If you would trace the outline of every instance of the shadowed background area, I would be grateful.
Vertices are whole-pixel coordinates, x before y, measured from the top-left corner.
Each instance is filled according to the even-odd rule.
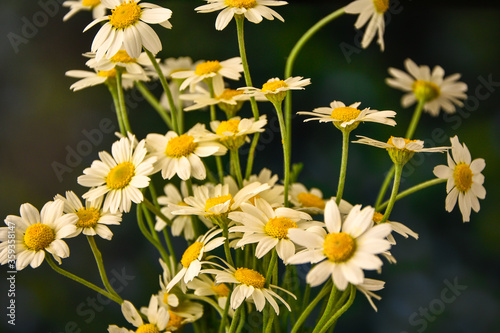
[[[500,6],[486,1],[431,1],[391,0],[391,12],[386,16],[385,51],[381,52],[375,42],[364,50],[358,47],[362,34],[354,29],[355,16],[345,15],[322,29],[305,47],[298,57],[293,74],[311,78],[312,84],[303,91],[294,93],[293,111],[310,111],[338,99],[348,104],[360,101],[362,107],[396,111],[397,128],[363,123],[354,133],[385,141],[389,135],[403,136],[414,108],[403,109],[400,104],[401,93],[385,85],[388,67],[403,69],[403,61],[409,57],[419,65],[442,66],[447,74],[460,73],[470,89],[464,107],[452,116],[434,118],[424,113],[415,137],[426,141],[426,146],[449,146],[449,137],[456,135],[469,147],[473,158],[484,158],[487,196],[481,203],[481,213],[472,213],[470,223],[464,224],[457,206],[451,214],[445,211],[445,186],[436,186],[399,201],[390,218],[405,223],[421,236],[417,241],[396,236],[398,243],[391,251],[398,261],[396,265],[385,264],[380,275],[370,272],[367,276],[387,281],[375,313],[361,294],[337,325],[337,332],[391,333],[416,332],[499,332],[500,292],[498,286],[500,247],[499,191],[500,143],[500,72],[498,68],[500,19]],[[97,28],[81,33],[91,19],[88,12],[79,13],[66,23],[61,20],[67,10],[57,0],[23,1],[7,0],[0,5],[1,44],[0,173],[0,216],[19,215],[19,205],[28,202],[39,208],[56,194],[71,190],[81,195],[87,190],[75,181],[102,150],[109,150],[116,138],[112,133],[118,129],[111,99],[106,88],[99,86],[72,93],[68,87],[76,80],[63,76],[67,70],[85,69],[83,53],[88,51]],[[34,270],[28,267],[16,275],[16,326],[7,325],[8,289],[6,267],[0,269],[0,332],[104,332],[110,323],[128,327],[117,305],[53,272],[47,263]],[[255,87],[270,78],[283,75],[286,58],[297,39],[317,21],[350,1],[290,1],[290,5],[275,8],[285,19],[285,23],[265,20],[257,25],[246,22],[245,28],[248,57]],[[157,292],[160,269],[155,249],[139,235],[134,212],[125,216],[122,226],[112,227],[113,241],[96,240],[109,273],[122,297],[139,306],[146,305],[151,294]],[[156,29],[164,45],[159,58],[189,56],[194,60],[224,60],[238,55],[234,21],[224,31],[215,31],[214,24],[217,13],[196,14],[193,9],[204,1],[153,1],[172,10],[172,30]],[[304,162],[304,168],[299,180],[307,186],[320,188],[326,197],[335,195],[341,155],[341,133],[329,124],[303,123],[303,116],[294,117],[293,162]],[[350,154],[344,198],[352,203],[372,205],[384,175],[392,163],[383,150],[352,144]],[[262,135],[254,170],[266,167],[282,176],[280,141],[277,123],[270,103],[260,103],[261,112],[269,115],[269,129]],[[129,115],[133,130],[142,139],[149,133],[165,133],[160,117],[133,91],[129,91]],[[99,278],[91,252],[83,236],[67,240],[72,255],[63,261],[62,267],[98,284]],[[401,191],[431,178],[434,165],[447,163],[444,154],[425,154],[417,157],[406,167]],[[186,128],[208,119],[207,112],[190,112]],[[155,177],[157,188],[161,190],[162,179]],[[241,115],[250,117],[248,104]],[[186,246],[179,240],[179,253]],[[158,97],[160,85],[153,91]]]

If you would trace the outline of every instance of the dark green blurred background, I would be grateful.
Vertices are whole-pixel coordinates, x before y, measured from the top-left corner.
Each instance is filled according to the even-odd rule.
[[[384,141],[390,134],[403,136],[413,109],[401,109],[399,101],[402,94],[384,84],[388,67],[403,68],[403,60],[410,56],[417,64],[441,65],[447,74],[462,73],[462,80],[469,85],[467,105],[448,119],[423,115],[415,136],[430,145],[449,145],[448,137],[456,135],[469,147],[473,158],[484,157],[487,197],[481,203],[481,213],[472,213],[470,223],[464,224],[457,207],[451,214],[444,211],[445,185],[429,189],[398,202],[391,218],[405,223],[421,235],[419,241],[397,238],[399,244],[391,251],[400,263],[385,266],[381,275],[368,274],[387,282],[376,314],[361,295],[337,326],[339,332],[498,332],[500,309],[499,272],[500,244],[499,194],[500,140],[500,83],[499,58],[500,6],[486,1],[429,1],[393,0],[393,13],[388,16],[385,36],[386,50],[382,53],[374,42],[366,51],[358,47],[361,34],[354,30],[355,16],[345,15],[319,32],[306,46],[298,58],[293,74],[311,78],[312,85],[294,95],[294,112],[328,105],[334,99],[350,103],[361,101],[362,107],[396,110],[398,126],[394,129],[374,124],[363,124],[354,132]],[[7,1],[0,5],[2,35],[0,53],[1,74],[0,141],[0,216],[18,215],[21,203],[29,202],[40,208],[56,194],[71,189],[82,195],[85,191],[75,181],[97,156],[97,151],[108,150],[115,138],[110,132],[93,143],[81,158],[66,162],[69,152],[84,149],[85,133],[98,129],[102,121],[115,120],[111,101],[105,88],[100,86],[73,93],[68,88],[76,80],[63,76],[68,69],[85,69],[82,53],[88,51],[97,29],[80,33],[91,19],[88,12],[81,12],[64,24],[61,19],[68,9],[43,5],[54,1]],[[98,301],[94,293],[54,273],[45,262],[37,269],[26,268],[16,275],[16,327],[7,325],[6,312],[7,300],[6,267],[2,267],[0,282],[0,332],[104,332],[109,324],[126,325],[117,305]],[[258,25],[246,24],[247,51],[255,85],[260,85],[270,77],[283,76],[285,59],[295,42],[309,26],[350,1],[290,1],[290,5],[276,8],[286,21],[265,21]],[[164,45],[160,57],[190,56],[195,60],[223,60],[238,55],[234,21],[222,33],[214,30],[215,14],[196,14],[193,9],[204,1],[172,0],[155,2],[173,10],[172,31],[157,29]],[[109,272],[124,272],[131,280],[125,280],[121,295],[139,305],[145,305],[151,294],[157,292],[160,269],[154,249],[140,238],[133,214],[128,214],[121,227],[113,227],[114,241],[97,240]],[[331,125],[312,122],[303,124],[301,116],[294,118],[293,162],[305,162],[300,182],[321,188],[327,197],[335,194],[340,160],[340,133]],[[390,160],[381,149],[351,145],[347,184],[344,197],[353,203],[372,204]],[[72,255],[63,261],[63,268],[97,282],[98,275],[85,238],[79,237],[67,241]],[[268,130],[263,136],[254,170],[266,167],[281,175],[280,139],[277,131]],[[140,138],[151,132],[165,132],[160,119],[144,102],[130,109],[131,126]],[[445,155],[429,154],[409,165],[402,189],[431,178],[433,166],[446,162]],[[261,111],[268,114],[271,128],[277,128],[270,103],[261,104]],[[189,125],[207,118],[206,113],[190,113]],[[54,169],[54,162],[68,166],[70,170],[58,176]],[[451,282],[464,286],[449,302]],[[26,22],[36,23],[35,30],[26,30]],[[12,44],[13,33],[22,38]],[[250,116],[249,108],[242,115]]]

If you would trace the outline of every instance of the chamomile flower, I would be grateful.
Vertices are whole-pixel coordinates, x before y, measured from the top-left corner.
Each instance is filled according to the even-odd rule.
[[[403,107],[407,107],[420,100],[425,101],[424,110],[433,116],[437,116],[442,108],[447,113],[454,113],[456,110],[456,106],[461,107],[463,106],[462,100],[466,98],[467,85],[459,80],[461,75],[457,73],[444,78],[445,74],[443,68],[439,66],[435,66],[431,73],[429,66],[424,65],[420,66],[416,65],[411,59],[406,59],[404,64],[408,73],[395,68],[389,68],[389,73],[394,77],[386,79],[386,83],[392,87],[407,92],[401,99],[401,103]]]
[[[64,7],[69,7],[69,11],[63,18],[63,22],[68,20],[77,13],[81,11],[92,11],[92,15],[94,19],[104,16],[106,13],[106,9],[100,0],[78,0],[74,1],[66,1],[61,5]]]
[[[198,237],[198,239],[185,250],[181,259],[182,268],[171,280],[166,287],[167,292],[171,290],[178,282],[182,280],[187,283],[197,277],[200,272],[202,265],[201,261],[205,253],[210,251],[218,247],[224,243],[226,237],[215,237],[221,234],[222,230],[213,228],[203,235]]]
[[[385,223],[389,224],[392,230],[404,237],[407,238],[410,236],[414,238],[414,239],[418,239],[419,235],[403,224],[399,222],[389,221],[387,221],[383,223]],[[379,212],[375,212],[373,216],[373,220],[375,224],[379,224],[383,218],[383,214]],[[396,245],[396,242],[392,234],[389,234],[387,238],[392,245]]]
[[[378,34],[377,44],[379,44],[381,51],[384,51],[384,41],[383,36],[385,28],[384,14],[389,8],[389,0],[355,0],[344,8],[345,12],[349,14],[359,14],[359,15],[355,23],[355,28],[360,29],[369,21],[362,39],[361,44],[362,48],[367,48],[372,41],[376,34]]]
[[[153,54],[157,54],[162,48],[161,42],[157,34],[148,24],[159,24],[166,28],[172,28],[169,20],[172,14],[171,10],[149,3],[138,3],[142,0],[101,0],[101,3],[107,8],[111,10],[111,15],[104,16],[96,19],[85,28],[84,32],[100,22],[108,21],[100,28],[92,43],[91,51],[96,53],[97,61],[105,56],[110,59],[113,56],[124,46],[129,56],[136,59],[140,54],[143,47]]]
[[[387,142],[383,142],[366,137],[358,135],[356,136],[361,139],[352,142],[354,143],[359,143],[374,146],[374,147],[386,149],[394,163],[399,164],[404,164],[413,157],[414,153],[427,152],[444,152],[451,148],[449,147],[438,147],[424,148],[424,142],[420,140],[411,140],[404,138],[391,136]]]
[[[234,80],[239,80],[243,71],[242,61],[240,57],[235,57],[224,61],[215,60],[202,62],[197,64],[194,70],[177,71],[172,73],[171,77],[175,79],[185,79],[180,86],[181,91],[185,89],[189,86],[192,93],[196,85],[206,79],[212,78],[214,89],[224,89],[223,77]]]
[[[222,10],[217,17],[215,25],[217,30],[222,30],[227,26],[234,16],[238,15],[242,15],[252,23],[260,23],[264,17],[269,20],[276,18],[283,22],[285,21],[277,12],[267,7],[268,6],[277,6],[286,5],[287,1],[261,0],[205,0],[209,3],[198,7],[194,9],[200,13],[207,13]]]
[[[98,235],[102,238],[109,240],[111,240],[113,234],[107,226],[108,225],[119,225],[122,219],[122,213],[117,213],[113,214],[107,211],[102,211],[102,197],[98,198],[94,203],[86,199],[84,207],[77,195],[72,191],[66,191],[66,196],[64,197],[58,194],[54,198],[54,200],[61,199],[64,203],[64,212],[69,215],[74,215],[77,219],[76,225],[77,234],[82,233],[87,236],[93,236]]]
[[[481,172],[485,167],[485,159],[479,158],[472,160],[471,155],[466,145],[460,143],[458,137],[456,136],[450,139],[452,144],[451,155],[448,152],[448,165],[439,165],[434,168],[434,173],[436,177],[448,180],[446,189],[448,194],[446,200],[446,205],[445,207],[448,212],[452,211],[458,201],[459,207],[463,218],[463,222],[469,222],[470,218],[471,208],[477,213],[480,208],[479,199],[484,199],[486,195],[486,191],[483,185],[484,181],[484,177]]]
[[[143,194],[139,189],[147,187],[150,181],[149,175],[153,173],[153,164],[156,160],[156,157],[146,157],[145,141],[141,140],[134,148],[133,142],[135,138],[133,135],[131,139],[124,137],[112,144],[112,155],[104,151],[99,153],[100,160],[95,160],[89,168],[83,170],[84,175],[79,176],[77,180],[80,185],[92,188],[82,196],[91,201],[95,201],[105,196],[103,210],[113,213],[122,212],[129,212],[131,207],[131,201],[138,204],[143,201]]]
[[[145,52],[141,53],[138,58],[134,58],[130,57],[126,51],[122,47],[115,55],[110,58],[103,58],[96,61],[95,54],[90,52],[84,55],[92,58],[87,61],[86,65],[91,68],[95,69],[99,71],[109,71],[116,68],[117,66],[124,69],[125,73],[145,76],[149,75],[153,75],[152,72],[149,72],[149,68],[152,66],[149,58]]]
[[[108,83],[116,85],[116,69],[112,69],[108,71],[100,70],[89,71],[79,70],[70,70],[65,73],[66,76],[81,79],[71,85],[70,88],[71,90],[76,91],[93,86],[101,84]],[[148,81],[149,79],[144,73],[136,74],[124,72],[122,74],[122,85],[124,89],[131,89],[134,85],[134,81]]]
[[[123,314],[126,320],[135,327],[137,327],[137,330],[129,330],[125,328],[121,328],[115,325],[111,325],[107,328],[109,333],[116,333],[153,332],[160,332],[165,330],[170,319],[169,312],[164,308],[159,306],[157,296],[152,294],[147,311],[147,315],[148,323],[144,322],[140,314],[131,302],[126,300],[122,303],[121,308]]]
[[[265,287],[266,283],[265,277],[257,271],[249,268],[240,267],[238,268],[234,268],[227,264],[228,268],[216,269],[206,269],[202,272],[210,274],[216,274],[215,279],[216,283],[227,283],[234,284],[235,286],[231,294],[230,305],[233,310],[235,310],[242,305],[244,300],[249,300],[254,303],[257,311],[262,312],[267,301],[273,308],[278,316],[279,314],[279,306],[275,299],[279,300],[290,311],[292,311],[284,299],[271,289],[277,289],[285,292],[296,299],[295,295],[284,289],[271,284],[268,288]]]
[[[171,74],[176,72],[183,71],[195,70],[197,63],[193,63],[192,58],[186,56],[186,57],[173,58],[173,57],[168,58],[159,64],[161,69],[163,73],[167,79],[172,79]],[[200,63],[202,62],[204,61],[200,61]]]
[[[391,231],[391,227],[386,224],[374,226],[373,217],[374,209],[368,206],[362,209],[358,204],[350,211],[343,224],[339,209],[333,199],[327,202],[324,215],[327,232],[322,228],[312,227],[307,230],[293,229],[289,230],[289,238],[294,242],[307,248],[296,254],[288,260],[288,264],[318,263],[309,272],[306,277],[306,282],[314,287],[323,283],[330,277],[338,289],[343,290],[350,284],[357,285],[364,282],[364,270],[376,270],[381,268],[382,262],[377,255],[387,251],[391,245],[385,238]]]
[[[236,150],[246,142],[250,141],[248,135],[265,131],[264,127],[267,123],[267,119],[266,115],[261,115],[258,120],[251,118],[246,118],[234,117],[226,121],[221,121],[215,120],[210,123],[211,130],[217,135],[219,142],[231,150]]]
[[[256,258],[261,258],[270,251],[275,248],[279,257],[285,262],[295,253],[295,245],[288,237],[289,230],[298,228],[303,230],[321,222],[310,222],[312,219],[309,214],[289,208],[282,207],[273,209],[272,206],[263,199],[257,198],[254,205],[245,203],[240,204],[241,212],[230,212],[228,216],[230,220],[237,222],[239,225],[230,228],[229,232],[239,232],[244,233],[242,237],[235,246],[238,248],[248,244],[257,243],[255,254]]]
[[[227,150],[224,146],[215,141],[217,137],[205,129],[203,124],[198,124],[184,134],[179,135],[174,131],[170,131],[164,135],[153,133],[146,136],[146,147],[150,156],[156,157],[156,161],[154,165],[154,173],[161,170],[161,174],[164,179],[170,179],[176,175],[183,180],[187,180],[192,177],[196,179],[202,180],[206,178],[206,167],[200,158],[215,155],[224,155]]]
[[[0,228],[0,264],[4,265],[8,262],[12,253],[10,248],[12,243],[11,231],[14,230],[15,240],[16,270],[20,271],[29,265],[33,268],[39,267],[49,252],[57,262],[61,265],[61,258],[65,258],[69,256],[70,252],[69,248],[63,239],[73,237],[78,234],[75,225],[77,218],[76,216],[63,213],[64,206],[64,202],[60,200],[55,200],[45,204],[40,213],[35,207],[28,203],[20,205],[20,216],[10,215],[6,217],[4,221],[7,226]]]
[[[274,208],[279,207],[284,205],[284,186],[277,183],[279,179],[278,175],[273,175],[271,171],[267,168],[263,168],[258,175],[252,175],[247,179],[243,179],[243,185],[245,186],[253,182],[258,182],[264,184],[269,184],[270,188],[258,194],[255,198],[262,198]],[[251,203],[255,203],[255,200],[250,200]]]
[[[356,128],[360,122],[372,122],[395,126],[396,122],[392,119],[397,113],[389,110],[379,111],[367,108],[362,110],[358,109],[360,102],[355,103],[347,106],[342,102],[338,101],[333,101],[330,105],[330,107],[322,107],[314,109],[312,112],[297,112],[297,114],[314,116],[313,118],[309,118],[303,121],[305,122],[313,120],[317,120],[320,122],[331,122],[338,128],[342,130],[345,129],[350,131]]]
[[[310,79],[305,79],[302,77],[299,76],[295,77],[290,77],[285,80],[282,80],[278,78],[273,78],[269,79],[266,83],[264,83],[261,89],[252,87],[248,87],[238,88],[245,91],[245,93],[256,98],[264,96],[270,101],[274,103],[277,102],[281,102],[285,97],[287,91],[292,90],[303,90],[305,86],[311,84]]]
[[[303,184],[299,183],[291,183],[290,198],[290,202],[293,204],[295,209],[306,212],[313,215],[319,214],[323,214],[326,203],[326,199],[323,198],[323,194],[320,189],[316,188],[307,189]],[[351,210],[353,206],[345,200],[341,200],[339,207],[341,214],[346,215]]]

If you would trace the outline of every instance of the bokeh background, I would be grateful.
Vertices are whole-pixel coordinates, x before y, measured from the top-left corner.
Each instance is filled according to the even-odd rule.
[[[436,186],[398,202],[392,214],[393,219],[403,222],[421,235],[418,241],[399,238],[392,252],[398,261],[397,265],[384,265],[382,275],[368,274],[386,281],[377,313],[373,311],[361,294],[352,308],[339,320],[338,332],[377,332],[392,333],[415,332],[498,332],[500,312],[499,268],[500,248],[499,188],[500,148],[500,81],[499,60],[500,5],[489,1],[465,1],[391,0],[393,8],[386,18],[385,53],[374,44],[364,51],[358,46],[362,33],[354,29],[355,16],[345,15],[322,29],[304,48],[296,63],[294,74],[311,78],[312,85],[294,95],[294,111],[311,110],[337,100],[349,103],[360,101],[364,107],[398,111],[396,129],[370,124],[361,125],[355,133],[383,140],[390,135],[403,136],[413,109],[403,109],[399,104],[401,93],[384,84],[388,67],[403,68],[404,59],[410,57],[418,64],[441,65],[447,74],[460,73],[469,87],[466,105],[451,117],[423,115],[415,136],[430,146],[449,145],[448,137],[457,135],[470,149],[473,158],[484,157],[487,197],[481,203],[481,213],[472,213],[471,222],[464,224],[457,208],[449,214],[444,210],[445,186]],[[0,52],[0,216],[18,215],[20,204],[28,202],[40,208],[56,194],[71,189],[82,195],[85,191],[75,180],[97,156],[97,151],[108,150],[115,139],[113,133],[104,133],[82,157],[66,160],[87,139],[85,135],[108,121],[115,122],[111,99],[103,85],[75,93],[68,90],[74,79],[63,76],[68,69],[84,69],[83,53],[88,51],[97,29],[81,33],[91,19],[87,12],[79,13],[67,23],[61,21],[67,9],[61,7],[62,0],[21,1],[5,0],[0,4],[1,45]],[[7,325],[7,267],[1,267],[0,288],[0,332],[104,332],[109,324],[126,325],[118,306],[98,297],[92,292],[56,274],[45,263],[35,270],[28,267],[16,275],[16,326]],[[302,33],[320,19],[350,1],[292,1],[288,5],[277,9],[286,22],[265,21],[258,25],[246,24],[247,51],[255,85],[261,84],[271,77],[282,76],[287,55]],[[164,45],[159,57],[191,56],[195,60],[226,59],[238,55],[234,22],[221,33],[214,29],[215,14],[197,14],[192,10],[205,2],[188,0],[153,1],[173,10],[172,31],[157,29]],[[133,214],[128,214],[121,227],[113,227],[114,241],[97,240],[111,277],[121,276],[121,296],[143,306],[157,289],[160,269],[155,250],[140,238]],[[293,162],[304,162],[304,168],[299,180],[308,186],[320,188],[327,197],[335,194],[340,161],[341,134],[332,126],[315,122],[305,123],[300,116],[294,118]],[[372,204],[384,175],[391,163],[384,151],[366,146],[351,145],[345,198],[353,203]],[[72,255],[63,261],[63,268],[97,282],[97,271],[85,239],[78,237],[68,240]],[[262,137],[254,170],[266,167],[281,175],[280,137],[270,128]],[[149,132],[165,132],[160,119],[143,101],[130,109],[130,119],[134,130],[141,139]],[[434,165],[446,163],[444,155],[428,154],[408,165],[402,189],[431,178]],[[269,115],[271,128],[277,128],[270,104],[261,104],[261,111]],[[208,117],[200,111],[186,121],[191,125]],[[64,173],[54,171],[57,163],[68,167]],[[242,115],[251,115],[248,107]]]

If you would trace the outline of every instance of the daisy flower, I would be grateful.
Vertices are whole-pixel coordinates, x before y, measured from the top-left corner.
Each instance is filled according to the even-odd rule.
[[[166,78],[172,79],[171,74],[176,72],[183,71],[195,70],[197,63],[194,64],[191,58],[186,56],[186,57],[173,58],[173,57],[168,58],[159,64],[161,69],[163,73]]]
[[[46,252],[50,253],[57,262],[61,265],[61,258],[65,258],[69,256],[70,252],[69,248],[63,239],[73,237],[78,234],[75,225],[77,221],[76,216],[63,213],[64,206],[64,202],[60,200],[55,200],[45,204],[40,212],[28,202],[20,206],[20,216],[8,215],[4,221],[7,226],[0,228],[0,263],[3,265],[7,263],[12,254],[8,244],[12,244],[9,231],[15,230],[15,242],[16,270],[19,271],[29,265],[33,268],[40,266],[46,256]]]
[[[92,188],[82,196],[91,201],[95,201],[105,196],[103,210],[109,211],[113,214],[119,211],[124,212],[129,212],[131,207],[131,202],[138,204],[143,201],[143,194],[139,189],[149,186],[150,179],[148,176],[152,174],[153,168],[153,164],[156,160],[156,157],[151,157],[145,158],[147,151],[145,147],[145,141],[141,140],[136,147],[133,146],[134,136],[130,140],[127,136],[112,144],[112,155],[104,151],[99,153],[100,160],[95,160],[89,168],[83,170],[84,175],[79,176],[77,180],[80,185]]]
[[[206,269],[202,272],[216,275],[215,279],[216,283],[230,283],[235,285],[235,286],[231,295],[230,304],[232,309],[235,310],[241,305],[244,300],[250,299],[255,305],[257,311],[262,312],[267,301],[273,308],[278,316],[279,314],[279,306],[275,299],[276,299],[283,303],[290,312],[291,310],[289,306],[284,299],[274,292],[271,288],[283,291],[290,295],[296,299],[295,295],[284,289],[274,285],[270,284],[268,288],[265,287],[266,283],[265,277],[257,271],[252,269],[241,267],[236,269],[227,264],[228,268],[216,269]]]
[[[361,205],[357,205],[351,210],[343,223],[341,217],[340,212],[334,200],[330,200],[326,205],[324,214],[327,233],[323,228],[313,227],[306,231],[292,228],[289,232],[289,238],[294,242],[307,248],[289,259],[288,264],[319,263],[309,271],[305,281],[313,287],[323,284],[330,276],[338,290],[345,290],[349,283],[358,285],[364,282],[364,270],[376,270],[381,268],[382,262],[377,255],[382,253],[390,248],[390,243],[385,239],[391,231],[391,226],[384,224],[375,226],[372,220],[374,209],[368,206],[361,210]]]
[[[79,70],[70,70],[65,73],[66,76],[81,79],[71,85],[70,88],[71,90],[76,91],[93,86],[101,84],[108,83],[116,85],[115,81],[116,77],[116,70],[114,68],[108,71],[100,70],[89,71]],[[144,73],[138,74],[123,72],[122,75],[122,85],[124,89],[131,89],[134,85],[134,81],[148,81],[149,79]]]
[[[154,295],[152,295],[148,306],[147,315],[148,323],[145,324],[140,314],[131,302],[126,300],[122,303],[121,308],[123,314],[126,320],[135,327],[137,327],[137,330],[129,330],[125,328],[121,328],[115,325],[110,325],[107,332],[112,333],[157,332],[165,330],[170,319],[169,313],[164,307],[159,307],[158,298]]]
[[[92,15],[94,19],[104,16],[106,13],[106,8],[102,5],[100,0],[78,0],[76,1],[66,1],[61,5],[64,7],[69,7],[69,12],[63,17],[63,21],[67,21],[73,16],[80,11],[92,11]]]
[[[148,69],[152,66],[149,58],[145,52],[141,53],[138,58],[134,58],[130,57],[126,51],[122,47],[115,55],[110,58],[103,58],[99,60],[95,59],[95,54],[90,52],[85,54],[84,55],[90,58],[85,64],[89,67],[101,71],[109,71],[116,68],[117,66],[123,68],[125,71],[125,73],[132,74],[147,76],[147,74],[153,75],[153,72],[146,72],[146,69]]]
[[[185,79],[180,86],[181,91],[185,89],[189,86],[192,93],[196,85],[206,79],[212,78],[214,89],[223,90],[224,86],[223,77],[234,80],[239,80],[243,71],[242,61],[240,57],[234,57],[220,62],[216,60],[202,62],[197,64],[195,70],[177,71],[171,74],[171,77],[175,79]]]
[[[257,198],[254,205],[245,203],[240,204],[241,212],[230,212],[228,216],[230,220],[240,223],[238,225],[230,228],[228,232],[240,232],[244,233],[242,237],[235,246],[238,248],[253,243],[258,243],[255,252],[255,256],[260,259],[271,250],[275,248],[279,257],[285,262],[295,253],[295,245],[288,237],[289,230],[298,228],[303,230],[314,225],[321,224],[320,222],[310,222],[312,219],[309,214],[289,208],[282,207],[273,209],[272,206],[263,199]]]
[[[106,225],[119,225],[122,219],[122,213],[117,213],[113,214],[107,211],[102,211],[102,196],[97,201],[93,202],[85,199],[85,206],[83,206],[77,195],[72,191],[66,191],[66,196],[64,197],[59,194],[54,197],[54,200],[61,199],[64,203],[64,212],[69,215],[73,215],[77,217],[76,228],[77,234],[82,233],[87,236],[93,236],[98,235],[104,239],[111,240],[113,234]]]
[[[442,108],[447,113],[454,113],[456,110],[456,106],[460,107],[464,106],[461,100],[466,99],[467,84],[459,81],[461,75],[457,73],[449,76],[445,78],[443,68],[439,66],[435,66],[431,73],[429,66],[424,65],[420,66],[416,65],[411,59],[406,59],[404,64],[408,73],[395,68],[389,68],[389,72],[394,78],[386,78],[386,83],[392,87],[407,92],[401,99],[401,103],[405,108],[420,100],[424,101],[424,110],[433,116],[437,116]]]
[[[313,120],[317,120],[320,122],[331,122],[338,128],[342,130],[347,129],[350,131],[356,128],[360,122],[372,122],[395,126],[396,122],[392,119],[396,114],[396,112],[388,110],[381,111],[373,110],[366,108],[362,110],[358,109],[360,102],[354,103],[347,107],[343,102],[337,101],[330,102],[330,107],[324,107],[316,108],[311,112],[297,112],[298,114],[305,115],[310,115],[315,117],[304,120],[304,122]]]
[[[251,141],[247,136],[258,132],[260,133],[265,131],[264,127],[267,123],[267,119],[266,115],[261,115],[257,121],[253,118],[246,118],[234,117],[226,121],[212,121],[210,124],[211,130],[217,135],[219,142],[231,150],[236,150],[246,142]]]
[[[389,0],[355,0],[344,8],[345,12],[349,14],[359,14],[359,15],[355,23],[355,28],[360,29],[369,21],[362,39],[361,44],[362,48],[367,48],[377,33],[378,33],[378,38],[377,42],[380,46],[381,51],[384,51],[384,43],[383,36],[385,28],[384,14],[389,8]]]
[[[486,191],[483,185],[484,181],[484,177],[481,172],[485,167],[485,159],[479,158],[472,160],[469,150],[465,144],[460,144],[458,137],[455,136],[450,139],[452,144],[451,155],[447,153],[448,165],[439,165],[434,168],[434,175],[439,178],[443,179],[447,179],[447,186],[446,211],[451,212],[458,201],[459,207],[463,218],[463,222],[470,222],[471,207],[477,213],[480,208],[479,199],[484,199],[486,195]]]
[[[386,149],[394,163],[399,164],[404,164],[417,152],[444,152],[451,148],[449,147],[438,147],[424,148],[424,142],[420,140],[411,140],[404,138],[391,136],[387,142],[383,142],[366,137],[358,135],[356,136],[361,139],[352,142],[354,143],[359,143],[374,146],[374,147]]]
[[[390,221],[386,221],[385,223],[389,224],[392,230],[404,237],[407,238],[410,236],[414,238],[414,239],[418,239],[419,235],[403,224],[399,222]],[[373,216],[373,220],[375,224],[379,224],[383,218],[383,214],[379,212],[375,212]],[[387,238],[392,245],[396,245],[396,242],[392,234],[389,234]]]
[[[304,211],[312,215],[323,214],[326,203],[326,201],[323,197],[323,194],[321,190],[317,188],[311,188],[309,191],[302,183],[294,183],[291,185],[290,196],[290,201],[294,206],[295,209],[299,210]],[[346,215],[351,210],[353,206],[349,203],[342,199],[339,205],[339,207],[341,214]],[[331,197],[334,199],[336,197]]]
[[[277,183],[279,179],[278,175],[273,175],[271,171],[267,168],[263,168],[258,175],[252,175],[247,179],[243,179],[243,186],[247,185],[254,182],[258,182],[264,184],[269,184],[270,188],[258,194],[255,198],[262,198],[274,208],[284,205],[284,186]],[[255,203],[255,200],[250,200],[251,203]],[[232,181],[236,184],[234,180]]]
[[[223,30],[229,23],[235,15],[242,15],[252,23],[259,23],[262,21],[263,17],[269,20],[274,20],[275,17],[284,23],[284,19],[276,12],[266,6],[279,6],[286,5],[287,1],[259,0],[205,0],[209,3],[198,7],[194,9],[200,13],[207,13],[222,10],[217,17],[215,25],[217,30]]]
[[[303,79],[303,77],[298,76],[296,77],[290,77],[285,80],[281,80],[278,78],[273,78],[269,79],[266,83],[264,83],[261,89],[252,87],[246,87],[238,88],[243,90],[252,97],[259,98],[263,96],[267,98],[270,102],[281,102],[285,97],[287,91],[292,90],[303,90],[305,86],[311,84],[310,79]]]
[[[127,52],[132,58],[138,58],[143,47],[153,54],[157,54],[162,48],[161,42],[157,34],[148,24],[159,24],[166,28],[172,28],[169,20],[172,14],[171,10],[149,3],[138,3],[142,0],[101,0],[101,3],[107,8],[111,10],[111,15],[107,15],[96,19],[85,28],[84,32],[100,22],[108,21],[100,29],[92,42],[91,51],[96,53],[97,61],[104,57],[111,58],[124,46]]]
[[[182,280],[187,283],[199,275],[202,265],[201,261],[205,253],[210,251],[218,247],[224,243],[226,237],[217,237],[222,231],[222,229],[218,229],[212,228],[203,235],[198,237],[198,239],[185,250],[181,259],[182,268],[171,280],[166,287],[168,293],[178,282]]]
[[[161,170],[161,174],[164,179],[171,179],[174,175],[178,175],[182,180],[187,180],[192,177],[199,180],[206,179],[206,168],[200,157],[205,157],[215,155],[224,155],[227,151],[226,147],[215,141],[217,137],[205,129],[204,125],[198,124],[184,134],[179,136],[175,131],[170,131],[164,135],[153,133],[146,136],[146,147],[150,156],[156,157],[156,161],[154,165],[154,173]]]

